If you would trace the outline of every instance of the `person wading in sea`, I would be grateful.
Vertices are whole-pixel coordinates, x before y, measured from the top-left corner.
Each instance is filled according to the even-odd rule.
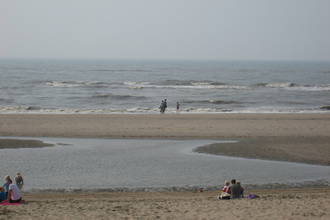
[[[166,112],[165,111],[167,107],[167,99],[163,99],[165,100],[162,100],[160,107],[160,111],[162,114]]]

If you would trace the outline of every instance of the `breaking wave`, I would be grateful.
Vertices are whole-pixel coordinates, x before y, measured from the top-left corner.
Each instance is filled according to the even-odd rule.
[[[259,83],[254,85],[255,87],[274,88],[286,89],[293,90],[297,90],[314,91],[330,91],[330,84],[312,85],[301,85],[296,83],[288,82],[275,82],[273,83]]]
[[[239,85],[235,85],[225,84],[220,82],[206,81],[195,81],[175,80],[168,80],[164,81],[152,83],[150,82],[134,82],[128,81],[123,83],[126,85],[130,88],[136,89],[139,88],[139,89],[146,88],[160,88],[181,89],[248,89],[248,87],[247,86]]]
[[[212,81],[205,81],[183,80],[167,80],[159,82],[135,82],[129,81],[122,83],[132,89],[154,88],[158,88],[160,89],[164,88],[173,89],[226,89],[243,90],[260,88],[279,89],[295,90],[312,91],[330,91],[330,84],[312,85],[301,85],[296,83],[290,82],[281,82],[263,83],[259,83],[252,85],[240,85],[228,84],[220,82]]]
[[[45,82],[45,85],[51,87],[69,88],[72,87],[97,87],[95,88],[107,87],[111,85],[116,85],[116,83],[110,83],[95,81],[49,81]]]
[[[181,103],[187,103],[187,104],[191,103],[204,104],[216,104],[214,105],[220,104],[218,105],[223,104],[237,104],[240,102],[233,101],[219,100],[215,100],[209,99],[211,100],[185,100]]]
[[[297,84],[290,82],[284,82],[282,83],[278,82],[278,83],[276,82],[274,83],[260,83],[256,84],[257,87],[261,87],[276,88],[288,88],[296,86]]]
[[[114,99],[118,100],[129,99],[139,100],[143,99],[147,99],[147,97],[143,96],[124,95],[117,95],[109,93],[107,94],[100,94],[94,95],[90,98],[103,99]]]
[[[297,90],[306,91],[330,91],[330,84],[310,85],[301,85],[296,83],[290,82],[281,82],[259,83],[251,85],[244,85],[228,84],[221,82],[213,81],[177,80],[164,80],[166,81],[154,82],[141,81],[139,82],[132,81],[118,82],[111,82],[89,81],[48,81],[43,83],[47,86],[52,87],[66,88],[79,87],[99,88],[110,87],[114,88],[123,86],[130,89],[142,89],[146,88],[165,89],[221,89],[242,90],[262,88],[277,89]]]

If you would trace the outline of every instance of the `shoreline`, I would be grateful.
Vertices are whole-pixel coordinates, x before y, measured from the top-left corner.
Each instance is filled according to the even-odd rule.
[[[78,188],[60,189],[32,189],[23,192],[28,194],[49,193],[59,194],[82,193],[145,193],[163,193],[170,192],[168,193],[193,192],[199,192],[201,188],[205,192],[215,192],[220,191],[222,187],[220,182],[220,185],[209,186],[205,185],[187,186],[180,186],[158,187],[130,187],[132,188],[124,187],[105,188],[85,189]],[[323,188],[330,188],[330,182],[326,180],[311,180],[309,181],[300,182],[284,183],[280,183],[276,182],[272,183],[256,184],[243,183],[244,188],[254,191],[263,190],[279,190],[300,189]]]

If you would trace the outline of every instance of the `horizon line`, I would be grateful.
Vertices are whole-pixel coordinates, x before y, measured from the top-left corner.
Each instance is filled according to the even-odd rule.
[[[77,57],[73,58],[73,57],[69,58],[69,57],[64,58],[56,57],[0,57],[0,60],[62,60],[60,61],[69,60],[67,61],[73,60],[71,61],[78,60],[89,60],[94,61],[98,60],[103,61],[184,61],[199,61],[224,62],[236,61],[245,62],[259,62],[257,61],[270,62],[330,62],[330,58],[329,60],[323,59],[247,59],[213,58],[119,58],[121,57],[115,58],[87,58]]]

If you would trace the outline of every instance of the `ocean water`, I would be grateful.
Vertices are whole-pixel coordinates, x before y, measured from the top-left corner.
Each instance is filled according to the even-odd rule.
[[[211,113],[234,112],[325,112],[329,111],[322,107],[330,105],[330,62],[230,61],[163,61],[85,60],[0,60],[0,113],[159,113],[159,106],[162,100],[167,98],[168,102],[167,112],[175,112],[176,102],[180,103],[181,113]]]
[[[215,142],[219,143],[227,141],[215,140],[156,140],[134,139],[101,139],[57,138],[37,138],[47,143],[54,143],[54,147],[27,149],[0,149],[0,159],[1,163],[0,176],[10,175],[12,176],[19,172],[23,174],[25,184],[24,189],[28,191],[35,190],[101,190],[118,191],[122,190],[135,191],[153,190],[158,191],[192,190],[201,187],[205,188],[218,187],[226,180],[235,178],[241,181],[244,186],[263,187],[264,183],[269,187],[275,187],[279,184],[286,184],[294,186],[312,184],[315,188],[316,180],[320,184],[330,186],[330,167],[295,163],[237,158],[204,154],[192,152],[194,148]]]

